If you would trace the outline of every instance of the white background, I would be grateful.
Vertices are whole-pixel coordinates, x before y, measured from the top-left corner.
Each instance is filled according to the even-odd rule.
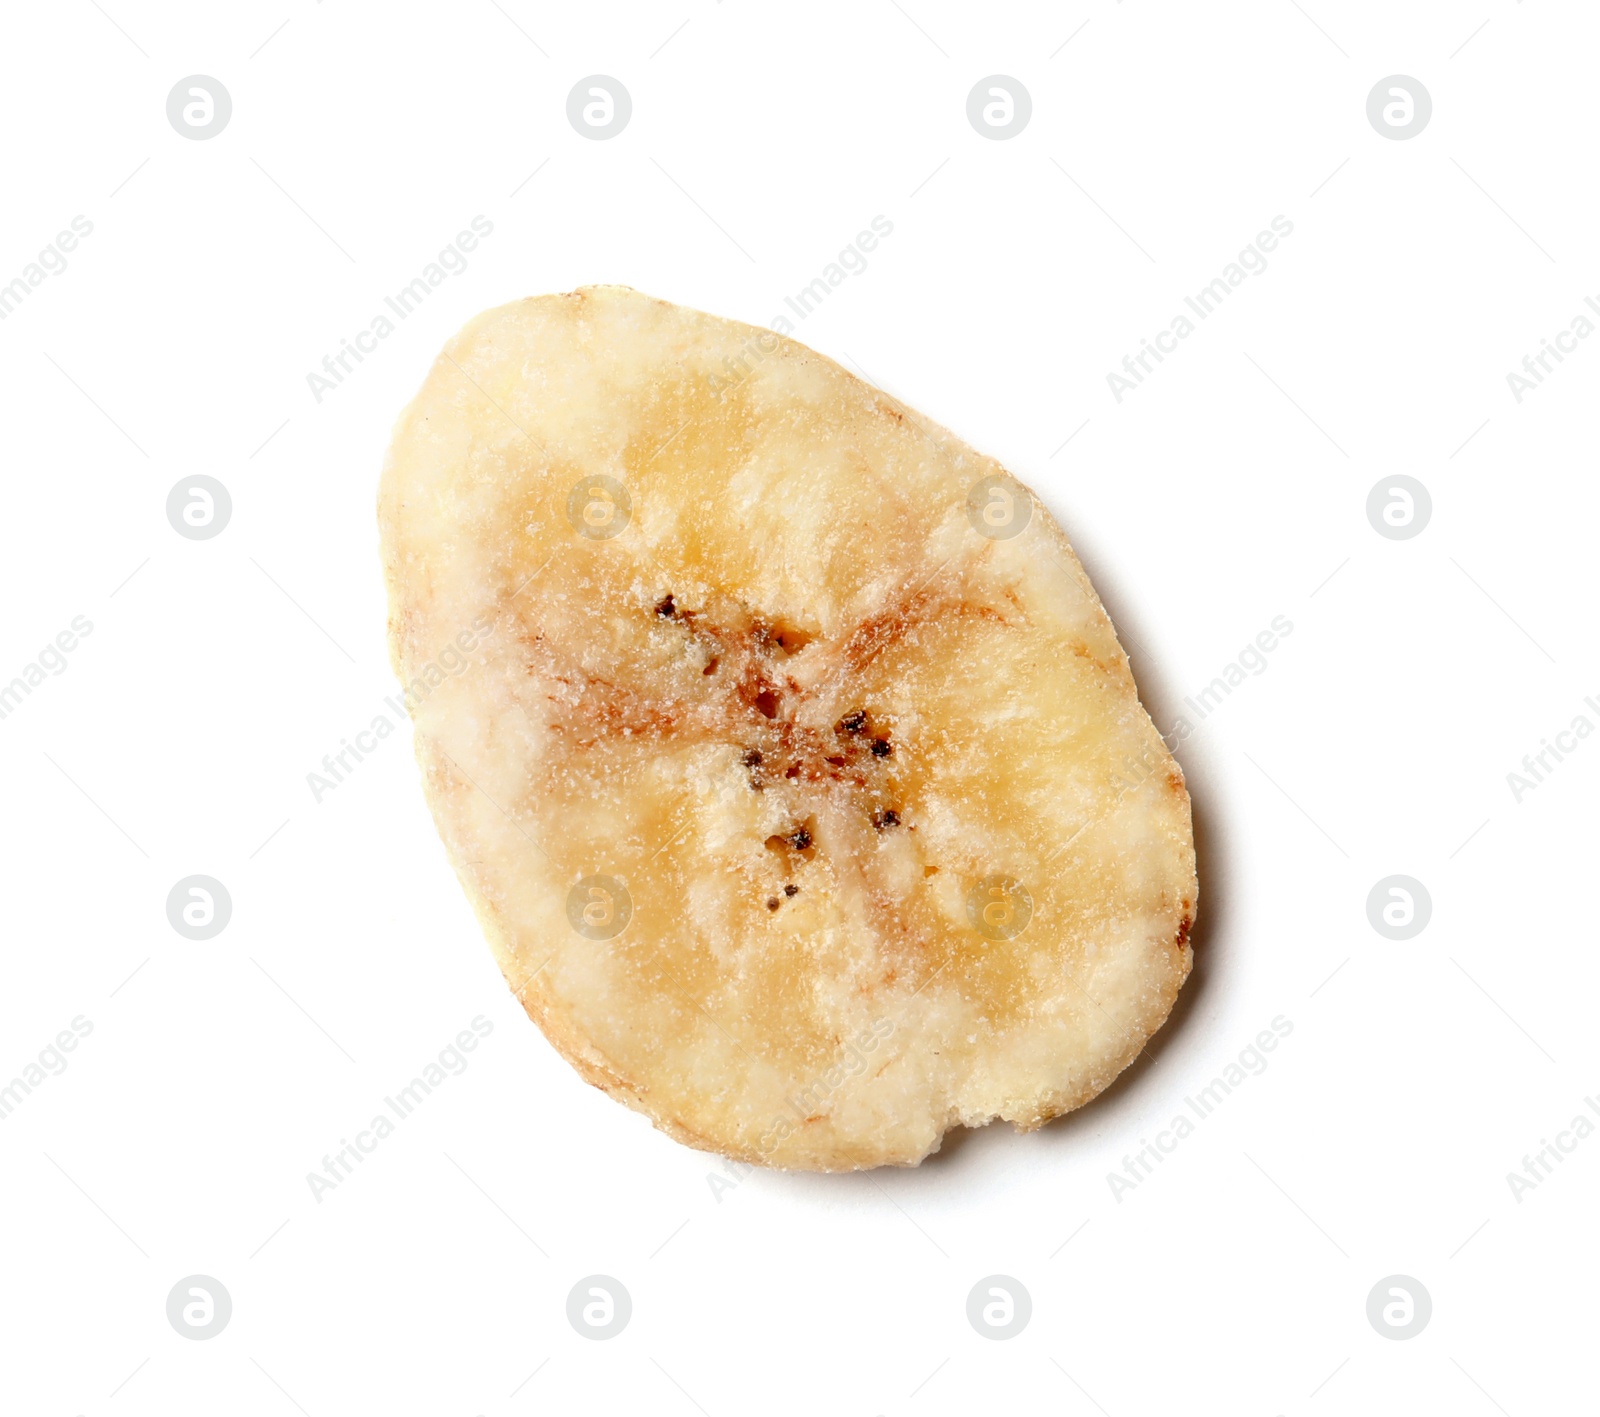
[[[4,282],[81,213],[94,233],[0,325],[6,461],[0,681],[20,672],[78,614],[95,628],[0,727],[6,871],[0,1082],[82,1014],[94,1031],[0,1126],[2,1408],[24,1414],[734,1412],[913,1414],[1021,1408],[1083,1414],[1575,1411],[1590,1404],[1598,1138],[1518,1201],[1505,1178],[1599,1093],[1593,792],[1600,742],[1591,738],[1518,803],[1505,776],[1600,694],[1593,620],[1595,340],[1517,403],[1505,377],[1600,292],[1593,157],[1600,17],[1580,3],[949,3],[557,5],[71,2],[6,8]],[[968,1134],[915,1172],[739,1180],[580,1083],[524,1018],[498,975],[437,841],[402,732],[318,804],[305,778],[393,694],[373,506],[388,431],[445,338],[482,308],[603,280],[764,325],[877,214],[894,232],[796,333],[1008,464],[1058,515],[1105,598],[1160,728],[1279,614],[1294,630],[1180,749],[1195,801],[1202,877],[1195,974],[1150,1054],[1097,1103],[1036,1135]],[[1295,226],[1269,264],[1120,404],[1105,378],[1280,213]],[[469,1063],[320,1204],[305,1178],[478,1014],[494,1026]],[[320,404],[305,379],[479,213],[495,228],[470,261]],[[1279,1014],[1294,1032],[1147,1180],[1117,1200],[1106,1179]],[[163,511],[174,482],[204,472],[231,490],[232,522],[214,541],[181,539]],[[571,86],[597,72],[627,85],[634,116],[615,140],[587,141],[564,116]],[[1367,892],[1394,872],[1425,883],[1434,913],[1421,936],[1393,943],[1368,925]],[[1014,1340],[987,1341],[965,1319],[968,1289],[997,1272],[1028,1288],[1034,1317]],[[1433,519],[1413,540],[1386,540],[1366,520],[1368,489],[1401,472],[1429,487]],[[1008,142],[982,138],[965,117],[968,90],[998,72],[1029,88],[1032,122]],[[1367,92],[1393,73],[1419,78],[1435,108],[1419,137],[1391,142],[1367,122]],[[232,122],[207,142],[180,137],[164,113],[171,86],[197,72],[228,87]],[[233,920],[205,944],[169,927],[167,891],[194,872],[226,883]],[[1387,1275],[1412,1275],[1433,1298],[1428,1329],[1400,1343],[1368,1324],[1367,1293]],[[574,1332],[565,1296],[595,1272],[628,1287],[633,1321],[607,1343]],[[197,1272],[228,1288],[233,1320],[205,1343],[168,1325],[167,1291]]]

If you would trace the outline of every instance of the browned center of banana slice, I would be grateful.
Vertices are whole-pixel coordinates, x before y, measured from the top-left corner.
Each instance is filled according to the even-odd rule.
[[[1065,538],[1041,505],[999,466],[823,357],[780,337],[610,286],[525,301],[483,314],[450,343],[398,427],[379,498],[395,661],[413,711],[430,806],[505,974],[532,1017],[579,1071],[683,1141],[754,1162],[815,1170],[916,1163],[954,1126],[1004,1118],[1029,1129],[1092,1098],[1140,1053],[1186,978],[1197,882],[1183,778],[1142,708],[1114,631]]]

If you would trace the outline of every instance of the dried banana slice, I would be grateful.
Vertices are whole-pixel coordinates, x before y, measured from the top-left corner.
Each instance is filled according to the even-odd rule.
[[[412,713],[427,795],[439,829],[505,975],[529,1014],[580,1074],[688,1144],[772,1167],[837,1170],[919,1162],[953,1126],[1003,1119],[1029,1130],[1092,1099],[1138,1056],[1187,977],[1197,888],[1188,798],[1181,773],[1139,702],[1124,651],[1067,540],[1041,504],[994,462],[814,351],[771,333],[614,287],[593,287],[489,310],[451,340],[397,427],[379,495],[392,653]]]

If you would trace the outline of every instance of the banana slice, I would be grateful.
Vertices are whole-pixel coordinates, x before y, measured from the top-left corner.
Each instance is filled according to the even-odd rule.
[[[1111,623],[1063,534],[1040,503],[994,462],[817,353],[780,336],[612,286],[508,304],[479,316],[449,343],[398,425],[379,493],[392,646],[436,823],[506,978],[529,1014],[578,1072],[683,1142],[747,1162],[816,1171],[917,1164],[951,1127],[1004,1119],[1027,1131],[1092,1099],[1132,1062],[1168,1014],[1187,973],[1197,888],[1188,797],[1181,773],[1144,710]]]

